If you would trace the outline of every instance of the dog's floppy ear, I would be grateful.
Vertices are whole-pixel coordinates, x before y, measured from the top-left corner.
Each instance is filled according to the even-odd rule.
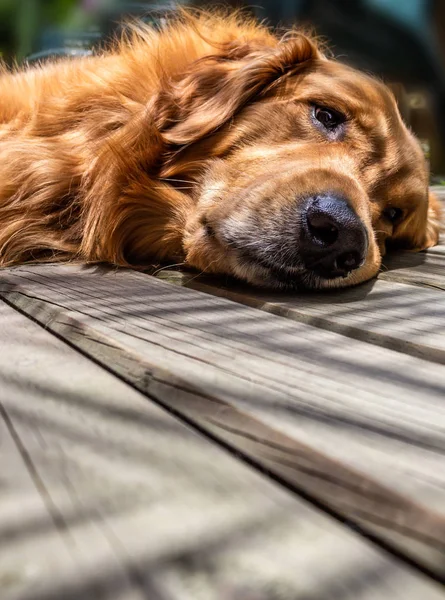
[[[160,119],[159,127],[166,142],[173,145],[182,145],[191,143],[216,130],[229,120],[244,106],[249,102],[265,93],[272,85],[285,75],[295,73],[308,61],[322,57],[314,41],[299,32],[292,37],[282,41],[274,47],[253,48],[250,43],[237,46],[233,42],[223,53],[196,61],[187,74],[177,82],[167,86],[159,98]],[[174,107],[170,115],[166,108],[167,107]]]

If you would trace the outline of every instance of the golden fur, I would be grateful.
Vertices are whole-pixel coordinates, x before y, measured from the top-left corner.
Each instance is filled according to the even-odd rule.
[[[92,57],[62,61],[0,75],[0,266],[8,266],[30,261],[62,261],[105,262],[129,266],[176,260],[205,271],[229,273],[261,285],[278,285],[264,264],[245,263],[234,239],[243,240],[243,227],[254,227],[253,237],[273,239],[275,262],[283,259],[276,241],[282,235],[276,224],[300,198],[334,189],[346,197],[368,231],[369,248],[364,264],[346,277],[327,280],[306,276],[305,283],[312,287],[348,286],[376,275],[388,239],[419,250],[438,242],[438,203],[428,193],[428,174],[419,145],[401,121],[393,96],[383,84],[325,57],[315,40],[295,30],[281,37],[241,15],[181,13],[158,30],[138,23],[112,48]],[[332,107],[345,113],[348,127],[342,139],[327,140],[308,117],[313,104]],[[403,209],[403,219],[394,226],[383,215],[389,205]]]

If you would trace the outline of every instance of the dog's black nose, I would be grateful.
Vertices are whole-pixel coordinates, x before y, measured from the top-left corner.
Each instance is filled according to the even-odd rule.
[[[361,266],[365,260],[368,248],[367,232],[361,221],[349,205],[344,199],[331,195],[323,195],[309,199],[303,212],[303,229],[301,254],[307,268],[319,275],[328,279],[344,276]]]

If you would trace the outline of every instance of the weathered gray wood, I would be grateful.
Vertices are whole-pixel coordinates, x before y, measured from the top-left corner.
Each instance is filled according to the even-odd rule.
[[[0,338],[1,342],[0,365],[0,470],[1,491],[0,502],[0,600],[53,600],[64,599],[101,600],[107,598],[127,600],[141,600],[145,597],[140,588],[132,583],[128,571],[117,557],[115,549],[90,512],[101,510],[101,505],[91,505],[89,511],[80,506],[68,468],[77,462],[69,458],[70,446],[62,430],[49,437],[39,418],[33,419],[34,415],[47,416],[49,428],[54,428],[57,422],[57,411],[45,415],[45,410],[52,402],[63,414],[63,407],[57,407],[56,402],[61,394],[65,403],[82,392],[75,384],[85,376],[85,384],[92,378],[99,386],[114,387],[114,377],[103,377],[103,371],[3,302],[0,302]],[[98,568],[104,568],[104,575],[98,574]]]
[[[443,579],[445,572],[445,517],[443,454],[445,447],[445,374],[443,367],[255,310],[228,301],[170,285],[139,274],[49,266],[8,270],[0,276],[2,296],[132,383],[137,388],[190,419],[304,493],[411,556]]]
[[[441,290],[380,280],[375,280],[361,286],[340,291],[300,294],[281,294],[255,289],[235,283],[231,284],[218,282],[209,278],[196,278],[187,273],[163,271],[159,276],[164,280],[221,297],[223,297],[288,318],[324,328],[357,339],[440,363],[445,365],[445,295]]]
[[[379,278],[384,280],[421,285],[441,290],[445,290],[445,257],[439,246],[431,251],[420,253],[396,253],[385,258],[385,264],[387,269],[380,273]]]
[[[431,248],[426,252],[428,256],[429,255],[433,255],[435,254],[444,255],[445,253],[445,245],[442,240],[442,243],[438,244],[438,245]]]
[[[35,482],[34,473],[29,472],[28,458],[16,437],[16,432],[5,411],[4,407],[0,404],[0,566],[0,595],[2,599],[17,598],[26,590],[32,590],[38,595],[42,590],[41,586],[44,581],[52,581],[55,573],[57,578],[62,572],[65,577],[76,568],[76,558],[62,532],[57,528],[51,509],[47,504],[47,500],[39,490],[39,482]],[[4,352],[6,340],[2,326],[5,314],[0,305],[0,337]],[[7,391],[2,387],[0,397]],[[0,384],[4,378],[0,377]]]
[[[2,436],[0,459],[6,463],[1,471],[3,487],[8,492],[0,497],[0,535],[1,545],[0,596],[2,600],[98,600],[103,599],[198,600],[260,600],[309,598],[353,600],[381,600],[387,598],[405,600],[440,600],[444,590],[360,537],[275,485],[176,420],[135,391],[8,306],[0,303],[0,337],[4,351],[0,356],[0,383],[2,408],[22,450],[28,457],[28,471],[11,438]],[[30,479],[29,468],[38,481],[45,503]]]

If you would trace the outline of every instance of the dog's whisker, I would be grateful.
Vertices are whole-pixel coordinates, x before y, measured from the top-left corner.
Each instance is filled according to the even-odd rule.
[[[187,283],[189,283],[193,281],[202,275],[205,275],[213,264],[218,261],[215,259],[208,264],[207,267],[198,272],[196,275],[187,280]]]
[[[181,263],[177,263],[164,266],[158,269],[151,274],[153,276],[155,276],[161,272],[168,269],[176,267],[184,266],[187,263],[185,262],[179,262]]]
[[[161,180],[160,181],[173,182],[184,183],[193,184],[197,183],[195,181],[191,180],[182,179],[165,177],[166,178],[161,177],[157,179]]]
[[[186,190],[196,189],[196,186],[181,186],[177,191]],[[151,186],[150,189],[155,190],[165,190],[165,187],[161,186]]]

